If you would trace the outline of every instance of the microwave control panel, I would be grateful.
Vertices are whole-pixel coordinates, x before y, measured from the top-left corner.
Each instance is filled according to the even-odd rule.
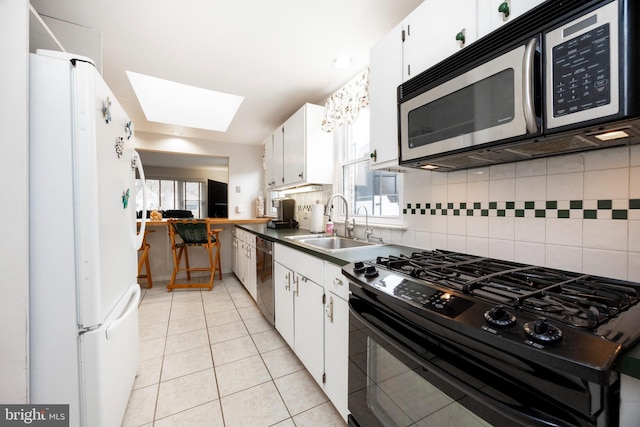
[[[605,105],[611,103],[610,40],[610,27],[608,23],[554,47],[553,48],[553,116],[557,117]]]

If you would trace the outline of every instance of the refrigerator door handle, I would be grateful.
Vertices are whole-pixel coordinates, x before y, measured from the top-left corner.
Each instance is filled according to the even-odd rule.
[[[132,157],[132,163],[138,171],[140,176],[142,193],[143,199],[143,205],[141,219],[141,224],[140,229],[135,237],[135,243],[134,243],[136,250],[142,246],[144,235],[146,229],[147,215],[147,194],[145,190],[146,186],[146,181],[143,166],[139,154],[134,149]]]
[[[132,288],[134,290],[130,298],[127,306],[120,315],[119,317],[115,319],[106,326],[105,331],[106,336],[107,340],[114,338],[118,332],[121,328],[120,327],[128,318],[132,314],[130,313],[137,310],[141,292],[139,285]]]

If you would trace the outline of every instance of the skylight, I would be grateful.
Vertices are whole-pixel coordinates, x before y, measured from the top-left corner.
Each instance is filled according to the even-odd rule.
[[[244,97],[200,88],[132,72],[125,71],[146,117],[149,121],[202,129],[225,132],[233,119]]]

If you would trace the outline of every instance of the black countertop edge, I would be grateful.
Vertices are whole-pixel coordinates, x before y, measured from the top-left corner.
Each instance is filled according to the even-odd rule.
[[[304,235],[313,234],[307,229],[272,229],[263,224],[237,224],[236,227],[246,230],[267,240],[288,246],[343,267],[350,262],[371,260],[379,256],[407,254],[424,249],[392,244],[376,245],[376,246],[345,249],[334,252],[313,249],[297,243],[293,240],[288,239],[284,236],[297,235]],[[640,379],[640,344],[620,356],[616,362],[615,367],[617,372],[628,375],[635,378]]]

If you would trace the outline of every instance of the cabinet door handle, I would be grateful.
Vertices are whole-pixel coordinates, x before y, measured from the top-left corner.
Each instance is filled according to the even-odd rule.
[[[342,280],[338,278],[334,278],[333,280],[333,284],[336,286],[343,286],[343,284],[344,284]]]
[[[331,295],[327,304],[326,309],[326,313],[328,318],[330,319],[330,320],[332,324],[334,319],[333,316],[333,298]]]
[[[290,282],[290,273],[287,273],[285,277],[286,281],[285,286],[285,290],[289,291],[291,289]]]
[[[294,280],[295,285],[295,289],[294,292],[296,297],[300,296],[299,295],[299,278],[297,275]]]

